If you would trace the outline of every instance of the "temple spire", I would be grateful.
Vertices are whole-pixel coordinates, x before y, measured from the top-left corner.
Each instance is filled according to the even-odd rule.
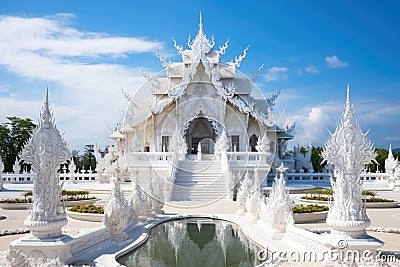
[[[48,94],[48,88],[47,86],[46,91],[45,98],[41,113],[40,118],[40,125],[46,124],[50,124],[52,119],[52,115],[50,109],[49,99]]]
[[[346,121],[352,121],[353,117],[352,104],[351,106],[350,95],[350,88],[349,83],[347,87],[346,97],[346,101],[345,108],[343,116],[343,119]]]
[[[388,158],[393,158],[392,147],[390,143],[390,145],[388,154]]]
[[[199,23],[199,34],[204,34],[203,28],[202,15],[201,11],[200,10]]]

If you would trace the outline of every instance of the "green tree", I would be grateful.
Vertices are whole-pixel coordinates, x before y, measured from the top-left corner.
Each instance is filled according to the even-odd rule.
[[[84,150],[85,148],[84,153],[82,157],[82,165],[86,170],[90,168],[93,170],[96,168],[96,159],[94,155],[94,145],[85,145]]]
[[[311,160],[312,164],[315,172],[322,172],[323,168],[325,167],[327,163],[326,162],[322,163],[324,159],[323,158],[321,155],[321,153],[323,149],[323,147],[314,147],[314,146],[312,147]]]
[[[375,159],[378,164],[379,164],[378,167],[376,163],[370,163],[368,166],[370,172],[376,172],[377,169],[382,172],[386,171],[385,170],[385,160],[387,159],[388,155],[388,150],[387,150],[383,148],[375,148],[375,153],[376,151],[377,155]]]
[[[4,123],[0,125],[0,152],[5,168],[5,172],[11,172],[14,163],[17,156],[21,151],[26,143],[29,139],[32,133],[36,126],[31,119],[27,118],[21,118],[13,116],[14,117],[7,117],[8,122]]]

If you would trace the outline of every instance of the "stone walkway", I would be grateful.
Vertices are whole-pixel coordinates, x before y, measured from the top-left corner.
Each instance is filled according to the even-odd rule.
[[[209,214],[211,210],[213,214],[232,214],[236,212],[238,203],[227,200],[222,200],[210,204],[201,206],[195,205],[197,207],[186,206],[189,204],[199,204],[195,203],[172,202],[171,205],[166,205],[164,209],[166,213],[173,213],[197,215],[198,214]],[[400,229],[400,208],[391,208],[387,209],[367,209],[367,213],[372,222],[371,227],[396,228]],[[10,230],[24,228],[23,223],[29,213],[25,210],[6,210],[0,209],[0,215],[6,216],[6,220],[0,220],[0,231],[5,229]],[[385,242],[383,250],[400,252],[400,234],[375,232],[369,232],[369,234]],[[66,234],[70,234],[79,229],[83,231],[101,226],[102,223],[77,221],[68,217],[68,223],[64,228]],[[21,197],[23,192],[30,189],[31,185],[28,184],[11,186],[10,184],[6,184],[7,191],[0,191],[0,199],[9,198]],[[102,201],[107,201],[108,197],[107,190],[108,185],[102,184],[86,184],[83,189],[91,188],[96,191],[96,196],[102,199]],[[10,241],[11,242],[27,234],[18,234],[20,235],[0,236],[0,250],[4,250],[8,249]],[[313,223],[309,224],[297,224],[298,227],[309,229],[327,228],[326,223]],[[380,191],[378,197],[385,197],[400,200],[400,192]],[[67,189],[78,189],[78,185],[73,184],[69,186],[67,184]],[[125,184],[122,187],[124,191],[129,191],[131,185]]]

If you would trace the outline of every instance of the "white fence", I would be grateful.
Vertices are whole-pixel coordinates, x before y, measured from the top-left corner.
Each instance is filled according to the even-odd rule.
[[[65,170],[63,170],[59,175],[59,180],[62,181],[69,181],[74,183],[77,182],[96,182],[98,179],[98,174],[94,172],[89,170],[77,172],[78,173],[70,173]],[[36,177],[36,173],[30,172],[25,172],[17,174],[11,173],[2,173],[1,175],[1,179],[3,179],[3,183],[26,183],[33,182],[33,181]]]

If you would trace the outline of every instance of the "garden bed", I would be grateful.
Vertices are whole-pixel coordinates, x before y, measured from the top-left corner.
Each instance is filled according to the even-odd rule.
[[[61,195],[61,202],[65,204],[66,207],[71,207],[77,205],[88,204],[92,204],[99,200],[94,197],[89,197],[89,191],[81,190],[62,190]],[[0,203],[0,208],[10,210],[19,210],[28,209],[29,204],[32,202],[32,191],[28,191],[23,194],[24,198],[11,199],[1,200]]]
[[[366,202],[366,208],[395,208],[399,207],[399,202],[393,200],[378,198],[368,198]],[[303,198],[297,199],[304,203],[314,204],[323,205],[327,205],[329,202],[329,197],[325,198],[325,200],[320,200],[324,198],[322,198],[306,199],[302,197]],[[331,203],[333,203],[333,198],[331,198]]]
[[[84,213],[74,212],[67,209],[66,212],[69,217],[74,219],[82,221],[95,222],[102,222],[103,216],[103,214]]]
[[[301,205],[295,205],[293,208],[293,217],[295,221],[295,223],[307,223],[321,221],[327,220],[326,219],[328,211],[328,207],[326,206],[314,205],[305,205],[299,204]]]
[[[67,210],[67,215],[70,217],[78,220],[96,222],[101,222],[103,218],[104,210],[105,209],[101,206],[96,206],[92,204],[85,204],[81,205],[76,205],[68,209]]]

